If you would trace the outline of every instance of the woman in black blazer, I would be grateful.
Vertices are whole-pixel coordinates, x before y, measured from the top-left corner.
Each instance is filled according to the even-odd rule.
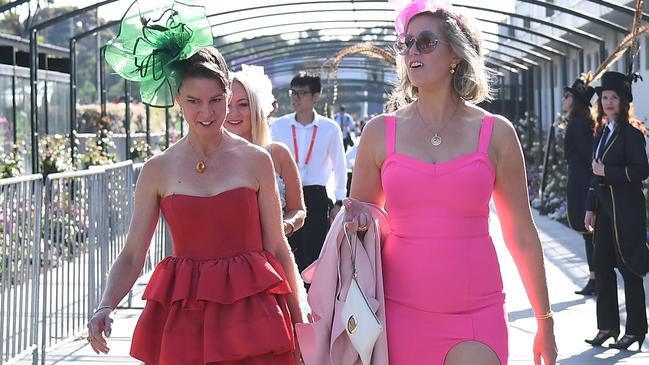
[[[593,339],[585,341],[594,346],[602,345],[609,337],[617,340],[608,347],[625,349],[637,341],[641,349],[647,330],[647,320],[643,277],[649,270],[649,246],[646,241],[645,198],[642,191],[642,181],[649,176],[649,166],[645,150],[645,138],[641,127],[630,123],[629,111],[633,96],[631,92],[631,77],[617,72],[608,72],[603,75],[602,86],[595,89],[598,95],[595,140],[592,166],[593,174],[586,204],[585,226],[594,230],[594,248],[593,262],[596,274],[597,298],[597,323],[599,332]],[[619,333],[619,313],[616,278],[614,267],[618,268],[624,280],[625,298],[627,313],[625,336],[618,340]]]
[[[567,164],[567,187],[566,191],[567,201],[567,215],[569,227],[582,234],[585,244],[586,257],[590,274],[587,284],[580,290],[574,292],[583,295],[596,295],[595,274],[592,262],[593,245],[592,240],[593,235],[584,227],[585,204],[590,180],[592,173],[591,164],[594,123],[590,110],[590,101],[595,92],[594,88],[587,86],[582,79],[576,79],[572,86],[564,88],[563,103],[563,109],[566,113],[567,124],[565,133],[564,146],[565,157]]]

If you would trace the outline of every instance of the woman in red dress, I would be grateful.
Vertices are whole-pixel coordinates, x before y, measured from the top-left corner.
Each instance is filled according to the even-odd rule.
[[[102,334],[110,335],[112,321],[109,315],[131,288],[141,271],[160,212],[164,215],[173,239],[173,254],[158,264],[143,295],[147,303],[134,332],[131,355],[147,364],[294,364],[300,361],[292,324],[302,321],[299,293],[303,287],[291,252],[282,230],[282,216],[271,157],[267,151],[228,132],[223,127],[230,95],[229,71],[221,54],[210,45],[185,54],[187,59],[172,61],[178,88],[171,77],[151,94],[142,90],[143,99],[151,105],[159,105],[170,95],[180,107],[190,132],[171,147],[146,162],[137,181],[134,213],[125,247],[111,268],[103,298],[90,320],[88,341],[96,352],[108,353],[108,345]],[[168,30],[183,20],[179,2],[170,13],[179,18],[162,26],[151,26],[151,31]],[[120,73],[123,61],[111,64]],[[154,55],[163,59],[162,66],[168,66],[158,50]],[[182,45],[163,50],[185,50]],[[164,95],[166,85],[174,92]],[[183,37],[162,37],[177,41]],[[192,29],[195,37],[198,29]]]

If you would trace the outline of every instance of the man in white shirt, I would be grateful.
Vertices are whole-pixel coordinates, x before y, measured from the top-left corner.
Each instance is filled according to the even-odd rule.
[[[304,226],[288,238],[294,253],[298,267],[301,272],[318,258],[329,228],[330,218],[335,216],[342,205],[342,200],[346,195],[346,169],[341,130],[337,123],[332,120],[317,114],[314,109],[320,96],[321,88],[321,78],[301,72],[292,79],[289,92],[294,113],[283,116],[275,120],[271,126],[272,140],[288,145],[299,169],[307,211],[307,215]],[[333,172],[336,202],[332,206],[325,187]]]
[[[348,147],[350,147],[354,145],[351,135],[351,131],[355,130],[355,122],[350,114],[346,113],[346,109],[344,105],[339,106],[339,112],[334,117],[334,119],[338,124],[341,130],[343,139],[344,151],[347,151]]]

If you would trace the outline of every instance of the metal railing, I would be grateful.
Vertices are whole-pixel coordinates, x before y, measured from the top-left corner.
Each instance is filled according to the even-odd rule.
[[[37,360],[38,305],[39,289],[40,248],[42,193],[42,174],[24,176],[0,180],[0,364],[16,358],[24,357],[31,352],[34,364]]]
[[[41,174],[9,179],[0,179],[0,296],[0,364],[8,364],[23,359],[31,352],[33,364],[45,363],[46,351],[61,344],[80,337],[86,330],[86,323],[101,298],[110,268],[125,245],[132,214],[136,180],[143,165],[127,161],[105,166],[94,166],[87,170],[52,174],[48,175],[44,183]],[[170,238],[162,215],[153,236],[141,276],[150,273],[158,262],[170,253]],[[131,307],[132,291],[121,307]]]
[[[42,298],[41,349],[43,362],[45,358],[45,351],[51,347],[79,336],[86,330],[86,324],[91,311],[99,300],[103,286],[103,265],[99,264],[102,257],[100,247],[106,243],[108,224],[105,218],[106,189],[104,187],[104,169],[97,169],[51,174],[47,176],[45,184],[45,196],[42,277]]]

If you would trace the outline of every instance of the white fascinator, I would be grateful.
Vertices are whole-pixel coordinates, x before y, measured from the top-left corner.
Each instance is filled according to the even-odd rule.
[[[275,98],[272,92],[272,83],[269,77],[264,72],[264,68],[261,66],[243,64],[241,71],[235,72],[232,77],[245,83],[248,87],[250,92],[254,94],[258,100],[264,116],[268,116],[273,109],[272,105],[275,99]]]

